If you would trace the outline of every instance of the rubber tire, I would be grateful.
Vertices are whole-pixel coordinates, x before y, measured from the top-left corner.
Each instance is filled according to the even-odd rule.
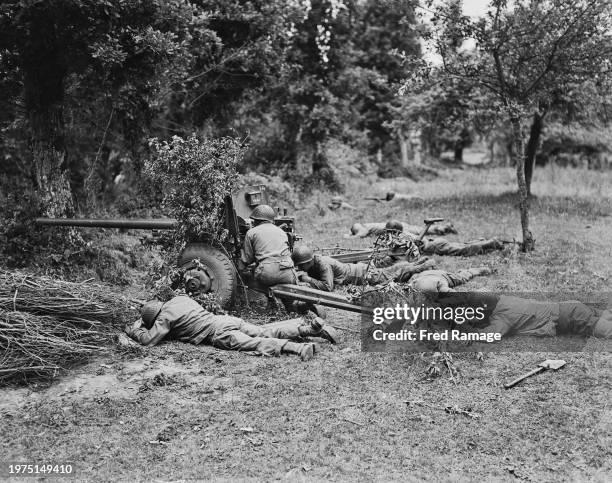
[[[233,263],[223,251],[206,243],[189,243],[178,257],[178,266],[181,267],[198,258],[202,264],[209,270],[214,277],[211,287],[211,291],[215,293],[221,306],[226,307],[231,304],[237,284],[237,277],[235,268]]]

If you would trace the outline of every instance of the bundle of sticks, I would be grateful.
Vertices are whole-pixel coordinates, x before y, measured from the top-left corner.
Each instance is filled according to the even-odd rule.
[[[35,276],[21,272],[0,271],[0,309],[7,311],[22,311],[37,315],[43,315],[56,317],[60,319],[72,319],[77,318],[102,322],[110,326],[120,326],[128,320],[132,319],[130,311],[132,305],[128,300],[109,291],[107,287],[86,282],[80,283],[68,282],[41,276]]]
[[[78,362],[82,362],[104,349],[113,341],[114,330],[137,317],[137,312],[129,300],[111,292],[105,287],[89,283],[73,283],[17,272],[0,271],[0,383],[15,380],[25,381],[51,378]]]

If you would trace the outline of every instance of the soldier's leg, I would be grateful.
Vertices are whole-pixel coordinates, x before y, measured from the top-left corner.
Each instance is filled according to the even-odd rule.
[[[294,267],[281,268],[281,262],[275,261],[264,261],[255,269],[254,276],[255,284],[262,289],[266,289],[274,285],[283,284],[297,284],[297,273]],[[294,311],[293,303],[290,299],[279,298],[288,312]],[[277,301],[270,297],[268,300],[268,305],[270,309],[278,309]]]
[[[257,337],[255,333],[251,334],[244,333],[241,329],[244,322],[242,319],[236,317],[224,315],[214,316],[213,324],[215,328],[214,332],[209,341],[214,347],[230,350],[249,351],[254,351],[267,356],[278,356],[287,341],[277,338],[269,338]]]
[[[419,226],[406,223],[402,223],[404,233],[409,233],[418,236],[422,232],[423,228]]]
[[[321,337],[335,344],[338,339],[335,329],[325,324],[324,320],[320,318],[316,318],[311,321],[307,321],[302,318],[295,318],[282,321],[275,322],[258,326],[245,321],[241,322],[239,330],[252,337],[276,338],[294,340],[300,340],[305,337]]]
[[[282,267],[283,262],[273,261],[263,261],[256,269],[254,275],[256,281],[262,285],[267,287],[279,284],[297,284],[297,274],[294,267]]]
[[[448,242],[444,249],[444,253],[438,253],[441,255],[464,256],[472,256],[477,255],[483,252],[482,242],[463,243],[461,242]]]
[[[225,316],[219,316],[215,321],[216,329],[210,341],[214,347],[231,350],[254,352],[266,356],[278,356],[282,353],[287,353],[300,355],[304,361],[311,359],[314,354],[314,344],[306,343],[307,344],[291,342],[287,339],[270,337],[252,336],[241,330],[244,320],[233,317]]]
[[[503,245],[498,240],[492,239],[466,243],[458,242],[451,242],[444,238],[434,238],[436,239],[426,241],[421,248],[422,253],[456,256],[474,256],[489,250],[504,248]]]
[[[493,272],[487,267],[477,267],[479,268],[463,269],[457,272],[447,272],[446,274],[449,280],[449,287],[455,287],[466,283],[470,280],[477,276],[488,275]]]
[[[418,263],[406,262],[400,262],[392,266],[385,269],[387,277],[397,282],[407,282],[414,274],[430,270],[435,267],[435,260],[427,260],[423,263],[417,262]]]
[[[557,333],[562,334],[566,333],[590,336],[593,332],[599,318],[597,312],[588,306],[578,301],[559,302],[559,317],[557,325]]]
[[[450,255],[452,250],[451,242],[444,238],[438,237],[433,239],[423,240],[422,244],[419,248],[421,253],[430,254],[446,255]]]

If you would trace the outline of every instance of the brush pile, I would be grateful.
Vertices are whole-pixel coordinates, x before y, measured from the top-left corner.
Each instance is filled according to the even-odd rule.
[[[73,283],[16,272],[0,271],[0,384],[12,381],[27,381],[53,378],[62,371],[104,350],[114,339],[113,332],[138,316],[131,304],[121,296],[109,292],[108,288],[90,283]]]

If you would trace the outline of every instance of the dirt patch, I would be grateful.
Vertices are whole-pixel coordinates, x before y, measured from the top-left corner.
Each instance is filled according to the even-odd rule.
[[[138,359],[115,362],[105,359],[95,361],[63,377],[47,388],[0,388],[0,413],[10,413],[18,410],[25,404],[45,401],[50,402],[65,399],[78,400],[105,397],[116,399],[134,397],[138,394],[156,387],[162,387],[180,385],[186,386],[194,384],[209,385],[216,378],[207,376],[198,368],[189,368],[179,362],[150,356]]]

